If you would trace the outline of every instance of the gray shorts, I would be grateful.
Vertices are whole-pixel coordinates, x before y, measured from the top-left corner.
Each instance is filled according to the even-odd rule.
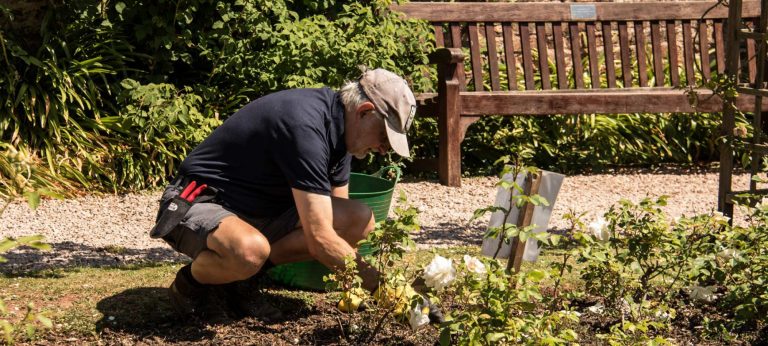
[[[299,217],[295,207],[288,210],[278,217],[269,217],[255,218],[246,216],[231,210],[219,204],[211,202],[193,204],[182,220],[180,224],[163,238],[172,248],[194,259],[203,251],[207,249],[207,236],[217,229],[222,219],[229,216],[235,216],[248,223],[264,235],[271,244],[277,241],[297,228]],[[165,210],[167,202],[175,196],[180,194],[183,186],[171,185],[166,188],[161,199],[159,212]]]

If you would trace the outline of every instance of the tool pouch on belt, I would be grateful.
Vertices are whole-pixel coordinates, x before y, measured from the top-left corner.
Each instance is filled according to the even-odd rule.
[[[205,187],[203,191],[190,202],[190,201],[181,195],[177,195],[165,202],[166,206],[162,210],[155,225],[150,232],[150,238],[161,238],[169,234],[174,228],[180,224],[193,204],[197,203],[208,202],[215,200],[218,190],[212,187]]]
[[[191,207],[193,203],[186,200],[177,195],[170,199],[166,207],[162,212],[155,225],[150,232],[150,238],[161,238],[169,233],[178,225],[179,225],[186,214]]]

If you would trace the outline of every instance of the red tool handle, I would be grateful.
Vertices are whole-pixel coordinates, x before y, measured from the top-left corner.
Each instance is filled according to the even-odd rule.
[[[198,187],[191,193],[185,199],[190,202],[193,202],[194,200],[207,186],[206,184],[203,184]]]
[[[180,197],[184,199],[187,199],[187,197],[195,188],[197,183],[195,182],[197,181],[192,181],[187,185],[181,194]]]

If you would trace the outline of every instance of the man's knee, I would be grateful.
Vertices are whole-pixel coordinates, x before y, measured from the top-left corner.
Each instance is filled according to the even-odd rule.
[[[369,233],[374,230],[376,221],[371,209],[367,205],[360,203],[359,207],[354,208],[353,217],[355,226],[352,233],[350,241],[354,246],[359,241],[366,238]]]
[[[234,217],[230,217],[222,220],[217,230],[209,237],[208,242],[209,248],[216,253],[223,260],[224,264],[238,280],[246,279],[256,274],[267,260],[270,254],[271,248],[268,240],[254,228],[238,218]]]
[[[241,239],[240,244],[236,250],[235,256],[234,271],[243,280],[255,275],[267,261],[269,257],[271,249],[269,242],[263,235],[256,233]]]

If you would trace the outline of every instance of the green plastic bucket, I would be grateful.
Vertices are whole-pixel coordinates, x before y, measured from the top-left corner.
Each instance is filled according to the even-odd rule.
[[[377,222],[387,219],[395,185],[399,180],[401,172],[397,166],[387,166],[372,175],[357,173],[350,173],[349,190],[349,198],[360,201],[370,207]],[[270,270],[269,275],[272,279],[281,284],[302,289],[319,290],[326,290],[326,284],[322,278],[332,272],[320,262],[313,260],[285,264],[277,266]],[[363,256],[372,255],[376,250],[366,246],[361,246],[357,251]],[[393,179],[387,179],[390,174],[394,175]]]

